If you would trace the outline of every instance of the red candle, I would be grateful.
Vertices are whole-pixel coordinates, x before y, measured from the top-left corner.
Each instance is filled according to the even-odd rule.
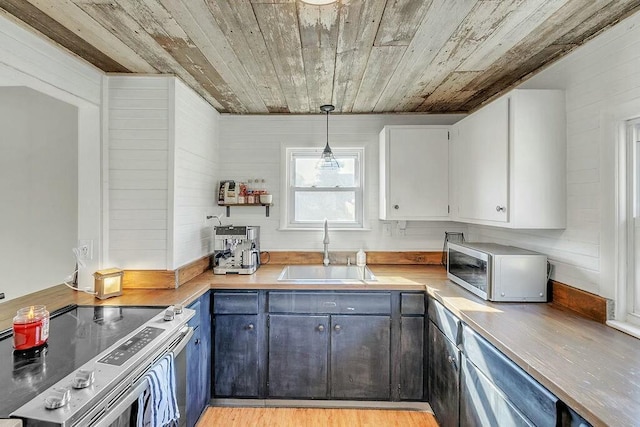
[[[15,350],[27,350],[45,344],[48,338],[49,332],[49,313],[44,305],[37,305],[19,309],[13,320],[14,346]]]

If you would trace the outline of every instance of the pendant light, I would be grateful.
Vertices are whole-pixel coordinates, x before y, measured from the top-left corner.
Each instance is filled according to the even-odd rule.
[[[320,107],[321,111],[326,114],[326,144],[322,154],[321,159],[318,164],[318,169],[328,169],[332,170],[339,169],[340,166],[333,153],[329,145],[329,116],[330,112],[334,111],[335,107],[333,105],[327,104]]]

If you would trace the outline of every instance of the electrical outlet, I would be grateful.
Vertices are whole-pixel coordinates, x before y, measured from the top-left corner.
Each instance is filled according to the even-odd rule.
[[[78,255],[81,260],[92,260],[93,258],[93,240],[79,240],[78,251]]]

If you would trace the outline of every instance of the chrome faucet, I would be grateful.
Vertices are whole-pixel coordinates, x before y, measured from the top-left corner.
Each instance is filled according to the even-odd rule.
[[[328,221],[325,217],[324,224],[324,235],[323,239],[324,253],[323,262],[324,266],[328,266],[330,264],[328,247],[330,240],[329,241],[328,228]]]

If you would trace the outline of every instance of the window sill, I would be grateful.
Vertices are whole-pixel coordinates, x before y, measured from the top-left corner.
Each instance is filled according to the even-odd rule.
[[[636,338],[640,339],[640,327],[629,323],[614,320],[610,320],[605,323],[609,326],[619,330],[623,332]]]
[[[277,231],[312,231],[316,232],[320,231],[324,231],[324,228],[320,227],[321,228],[306,228],[286,227],[282,227],[277,229]],[[360,228],[338,227],[330,227],[328,232],[332,233],[338,231],[372,231],[372,228]]]

